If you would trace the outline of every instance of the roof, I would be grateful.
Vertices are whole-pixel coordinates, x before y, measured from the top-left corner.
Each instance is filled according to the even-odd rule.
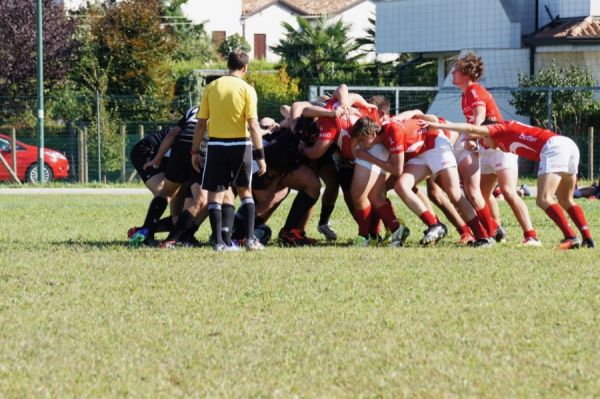
[[[310,16],[316,16],[337,14],[350,8],[367,0],[280,0],[242,0],[242,15],[246,17],[254,14],[272,5],[280,5],[289,8],[293,11],[301,15]]]
[[[557,19],[538,30],[525,38],[525,43],[532,46],[547,45],[574,44],[600,44],[600,17],[588,16],[589,17],[567,18]]]

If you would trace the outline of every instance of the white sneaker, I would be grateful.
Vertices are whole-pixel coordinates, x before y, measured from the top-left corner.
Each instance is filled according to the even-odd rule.
[[[225,245],[223,251],[226,252],[238,252],[242,250],[242,249],[237,243],[237,242],[232,240],[232,244],[228,246],[229,245]]]
[[[541,247],[542,245],[541,241],[538,238],[534,237],[527,237],[521,244],[522,246]]]
[[[259,240],[253,237],[254,238],[250,238],[245,241],[245,246],[246,250],[251,251],[257,251],[264,250],[264,246],[261,244]]]
[[[325,236],[326,240],[329,241],[333,241],[337,240],[337,234],[333,229],[330,223],[322,225],[318,225],[318,231]]]

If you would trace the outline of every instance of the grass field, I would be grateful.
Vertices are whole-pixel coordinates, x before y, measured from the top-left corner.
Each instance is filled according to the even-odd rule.
[[[124,238],[127,228],[143,220],[149,196],[3,196],[0,200],[0,397],[210,396],[313,397],[453,397],[594,397],[600,392],[600,263],[597,250],[559,252],[553,249],[560,237],[558,229],[536,208],[532,199],[527,201],[544,248],[517,248],[522,235],[505,203],[501,204],[510,242],[486,250],[455,247],[456,231],[435,249],[416,247],[422,224],[395,201],[413,231],[408,248],[356,249],[342,245],[303,249],[284,249],[272,246],[262,253],[213,253],[209,248],[168,250],[127,248]],[[355,236],[355,229],[341,204],[333,216],[343,244]],[[580,201],[598,234],[600,202]],[[288,207],[280,210],[272,224],[275,234]],[[209,234],[205,225],[197,235],[203,241]],[[314,223],[308,234],[317,235]]]

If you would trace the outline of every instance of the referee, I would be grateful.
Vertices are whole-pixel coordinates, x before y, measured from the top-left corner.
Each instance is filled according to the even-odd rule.
[[[215,240],[213,249],[218,252],[226,249],[221,235],[223,218],[221,208],[223,204],[224,192],[232,185],[236,186],[242,204],[239,211],[248,220],[245,245],[248,250],[264,249],[262,245],[254,236],[255,206],[251,189],[252,163],[252,144],[257,153],[258,174],[262,176],[266,171],[262,138],[263,132],[258,123],[257,110],[257,96],[254,88],[244,81],[243,77],[248,71],[248,55],[240,50],[234,50],[229,54],[227,64],[230,73],[210,83],[206,88],[203,95],[192,145],[192,165],[199,173],[202,168],[200,164],[200,144],[207,125],[209,138],[204,167],[203,188],[208,191],[208,211],[213,236]]]

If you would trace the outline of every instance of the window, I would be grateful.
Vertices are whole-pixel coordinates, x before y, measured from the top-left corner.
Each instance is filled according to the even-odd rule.
[[[266,34],[254,34],[254,58],[257,59],[265,59],[266,57]]]
[[[213,31],[212,34],[212,40],[214,44],[217,48],[222,44],[226,37],[226,31]]]

